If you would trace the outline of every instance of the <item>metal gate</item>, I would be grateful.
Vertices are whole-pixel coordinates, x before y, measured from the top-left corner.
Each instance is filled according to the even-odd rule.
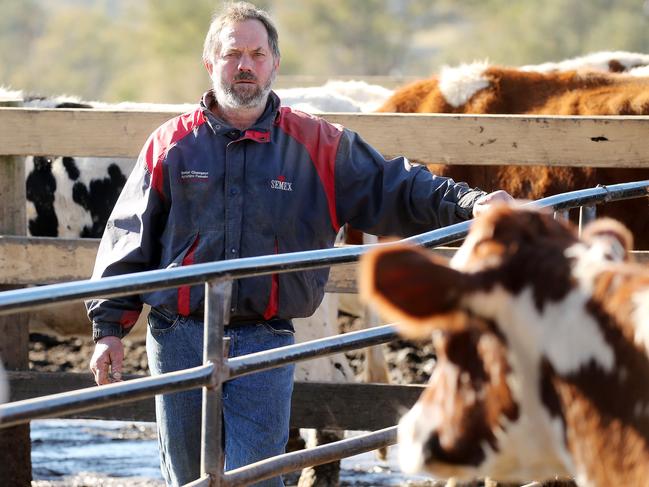
[[[137,400],[159,394],[203,387],[201,453],[201,478],[189,484],[195,486],[232,486],[245,485],[281,474],[376,449],[396,442],[396,426],[305,451],[285,454],[226,472],[222,471],[223,452],[221,448],[221,390],[223,382],[240,376],[302,360],[391,341],[396,335],[394,325],[388,325],[225,360],[223,353],[223,324],[228,322],[230,292],[233,279],[339,265],[354,262],[372,246],[357,246],[232,260],[111,277],[96,281],[81,281],[8,291],[0,293],[0,314],[9,314],[57,303],[97,297],[114,297],[158,289],[205,283],[204,362],[201,366],[181,371],[5,404],[0,406],[0,428],[26,423],[33,419],[58,416]],[[649,181],[640,181],[571,192],[542,199],[528,204],[555,210],[556,216],[567,217],[568,209],[580,207],[580,226],[595,217],[595,205],[609,201],[645,197],[649,194]],[[464,222],[406,239],[401,241],[428,247],[433,247],[457,241],[466,235],[470,222]]]

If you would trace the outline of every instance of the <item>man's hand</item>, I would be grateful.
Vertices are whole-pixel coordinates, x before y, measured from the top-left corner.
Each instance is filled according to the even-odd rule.
[[[124,348],[120,338],[113,336],[106,336],[97,341],[93,355],[90,361],[90,368],[98,385],[102,385],[111,383],[121,381],[124,352]]]
[[[475,217],[486,211],[491,205],[500,203],[509,204],[513,203],[515,201],[513,197],[503,190],[499,190],[494,192],[487,194],[477,199],[474,205],[473,210],[473,216]]]

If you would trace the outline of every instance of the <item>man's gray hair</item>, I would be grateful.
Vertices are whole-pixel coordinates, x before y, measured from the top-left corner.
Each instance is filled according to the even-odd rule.
[[[268,13],[250,3],[241,1],[241,2],[230,3],[225,6],[223,12],[214,16],[204,42],[203,57],[204,62],[213,63],[213,56],[220,47],[219,36],[224,26],[248,20],[257,20],[261,22],[267,31],[269,46],[275,58],[279,60],[280,54],[278,44],[278,33],[276,28]]]

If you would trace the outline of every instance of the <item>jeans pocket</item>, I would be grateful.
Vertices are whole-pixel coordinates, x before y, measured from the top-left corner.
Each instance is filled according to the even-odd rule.
[[[151,308],[148,318],[148,325],[152,335],[160,335],[171,331],[177,326],[180,321],[180,316],[176,315],[173,319],[164,315],[156,310]]]
[[[273,326],[267,322],[262,322],[256,326],[264,327],[262,328],[272,334],[278,336],[292,336],[296,333],[292,330],[281,328],[277,328]]]

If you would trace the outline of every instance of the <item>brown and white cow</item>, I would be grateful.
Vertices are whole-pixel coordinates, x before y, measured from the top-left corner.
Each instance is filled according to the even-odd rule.
[[[536,71],[494,66],[483,62],[444,68],[438,76],[415,82],[395,91],[394,95],[380,108],[379,112],[493,114],[579,115],[649,115],[649,78],[623,73],[612,73],[594,70],[591,64],[585,64],[585,70],[557,71]],[[480,166],[431,164],[439,161],[425,161],[434,173],[467,182],[486,191],[504,189],[515,197],[533,200],[573,190],[637,180],[649,179],[649,171],[645,169],[552,167],[546,166]],[[631,230],[635,238],[637,248],[649,249],[649,218],[635,218],[647,211],[647,201],[638,199],[610,204],[603,208],[602,215],[623,221]],[[557,62],[556,67],[565,66]]]
[[[436,476],[467,478],[486,476],[501,480],[540,480],[568,474],[583,486],[648,485],[649,474],[649,269],[624,260],[631,245],[630,235],[619,223],[608,220],[597,221],[580,240],[573,227],[542,212],[501,206],[495,208],[475,220],[466,240],[450,263],[423,250],[401,245],[385,246],[363,257],[361,271],[362,294],[389,317],[398,321],[409,336],[432,336],[438,348],[439,362],[425,393],[399,423],[399,447],[402,467],[410,472],[425,469]]]

